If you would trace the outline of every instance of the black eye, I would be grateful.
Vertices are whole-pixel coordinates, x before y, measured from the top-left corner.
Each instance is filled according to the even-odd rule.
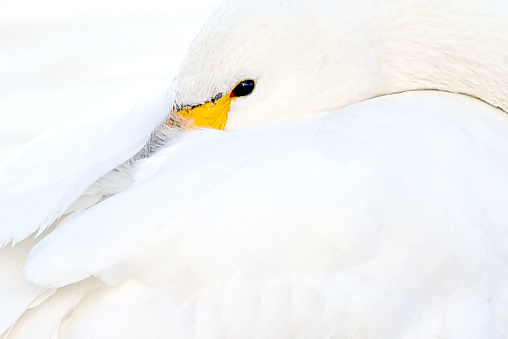
[[[254,81],[252,80],[245,80],[241,82],[231,91],[230,97],[240,97],[249,95],[254,89],[255,85]]]

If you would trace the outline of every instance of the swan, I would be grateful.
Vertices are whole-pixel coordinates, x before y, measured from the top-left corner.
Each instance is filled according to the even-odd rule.
[[[220,6],[194,40],[174,80],[167,79],[86,116],[64,124],[36,138],[0,168],[0,268],[0,338],[189,337],[440,337],[502,338],[508,336],[508,166],[508,83],[508,5],[501,1],[408,0],[312,1],[226,1]]]

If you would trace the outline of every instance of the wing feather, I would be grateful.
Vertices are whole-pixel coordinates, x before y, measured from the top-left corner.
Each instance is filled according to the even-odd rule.
[[[25,146],[6,162],[0,170],[0,223],[2,227],[0,234],[0,246],[12,241],[16,243],[35,233],[39,234],[55,221],[91,184],[117,166],[130,158],[140,150],[150,137],[151,133],[162,123],[172,109],[172,91],[169,79],[165,79],[132,95],[122,96],[121,103],[116,101],[90,114],[63,124],[41,135]]]

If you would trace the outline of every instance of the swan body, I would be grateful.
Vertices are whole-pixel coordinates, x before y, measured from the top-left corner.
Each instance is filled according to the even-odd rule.
[[[425,91],[376,99],[336,112],[325,113],[287,124],[275,124],[227,134],[209,130],[190,132],[154,156],[139,163],[134,174],[137,184],[63,223],[33,248],[23,269],[28,280],[57,291],[30,314],[22,316],[9,334],[13,337],[40,330],[39,322],[61,337],[98,337],[227,336],[292,336],[297,335],[355,337],[501,337],[506,334],[506,314],[508,258],[505,226],[508,216],[504,203],[508,197],[507,116],[475,100]],[[497,173],[492,177],[483,177],[485,171]]]
[[[27,146],[0,169],[0,242],[7,245],[0,250],[0,338],[195,337],[439,337],[502,338],[508,336],[508,210],[508,121],[507,112],[508,8],[502,1],[359,1],[351,3],[320,1],[262,1],[258,3],[226,1],[197,36],[172,85],[164,81],[133,101],[105,113],[59,127]],[[227,95],[237,83],[250,78],[257,84],[252,94],[232,99],[225,132],[206,129],[189,131],[161,125],[176,108],[197,106]]]

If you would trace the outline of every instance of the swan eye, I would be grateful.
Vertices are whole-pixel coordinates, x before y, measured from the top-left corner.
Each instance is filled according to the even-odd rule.
[[[249,95],[254,89],[255,85],[254,81],[252,80],[245,80],[241,82],[231,91],[230,97],[240,97]]]

